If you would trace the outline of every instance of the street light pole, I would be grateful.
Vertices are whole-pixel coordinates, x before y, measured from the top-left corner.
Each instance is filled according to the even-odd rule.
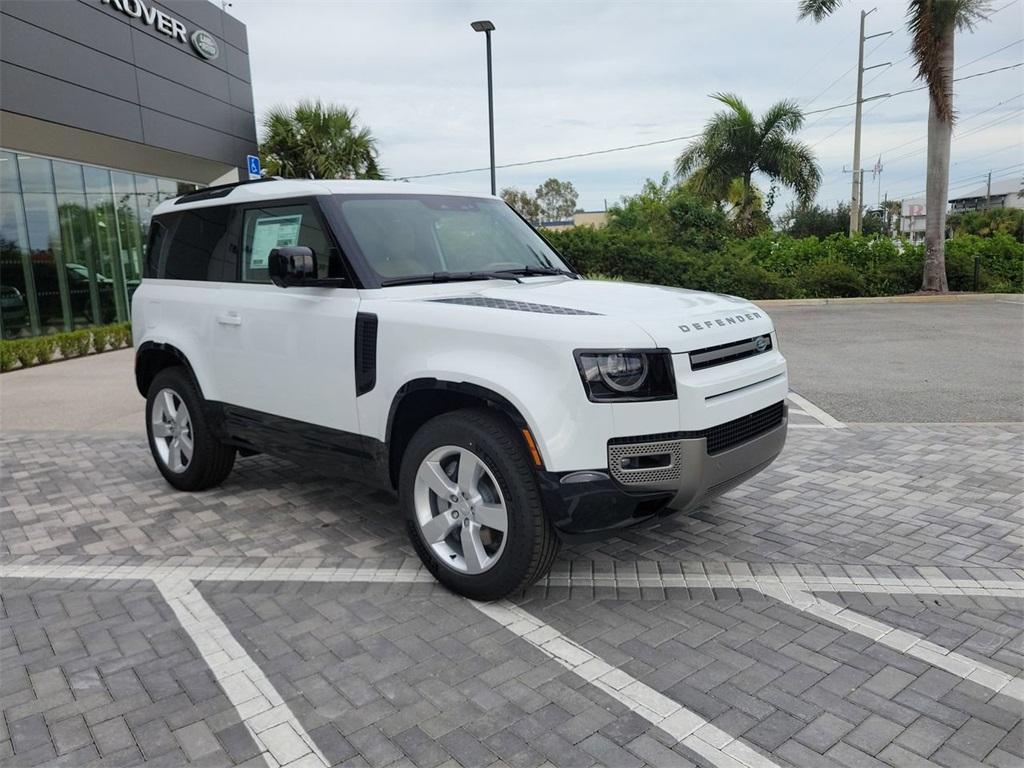
[[[486,39],[486,50],[487,72],[489,130],[490,156],[490,176],[491,194],[496,196],[496,176],[495,153],[493,94],[491,40],[491,32],[495,30],[494,24],[487,20],[471,22],[471,27],[476,31],[485,33]]]

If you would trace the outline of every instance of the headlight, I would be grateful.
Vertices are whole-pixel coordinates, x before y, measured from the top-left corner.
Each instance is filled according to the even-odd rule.
[[[577,350],[575,354],[577,364],[589,399],[593,402],[621,402],[672,399],[676,397],[675,384],[671,356],[668,350],[657,349],[653,350]]]

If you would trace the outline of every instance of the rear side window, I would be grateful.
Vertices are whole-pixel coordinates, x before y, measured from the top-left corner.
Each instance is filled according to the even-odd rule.
[[[168,233],[161,237],[169,239],[165,248],[151,250],[151,255],[157,255],[156,277],[167,279],[228,282],[236,280],[236,264],[235,249],[230,247],[229,236],[233,210],[230,206],[216,206],[183,211],[172,216],[176,221],[173,226],[165,218],[162,223],[168,228]]]
[[[268,269],[270,252],[275,248],[291,246],[307,246],[315,253],[319,278],[346,278],[339,251],[334,247],[313,205],[306,203],[295,203],[286,205],[264,206],[245,209],[243,215],[242,282],[270,282]]]
[[[162,251],[166,245],[166,238],[167,228],[162,220],[154,220],[151,224],[147,246],[143,278],[154,278],[158,276],[159,266],[161,259]]]

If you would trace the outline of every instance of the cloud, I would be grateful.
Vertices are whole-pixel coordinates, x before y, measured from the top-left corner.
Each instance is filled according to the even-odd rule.
[[[856,35],[860,7],[849,3],[825,22],[797,21],[796,2],[368,2],[311,2],[236,0],[231,12],[247,24],[257,114],[271,105],[313,96],[355,107],[380,140],[383,166],[394,176],[488,166],[488,151],[484,37],[469,28],[469,21],[487,17],[497,25],[493,37],[497,162],[523,161],[685,135],[699,131],[716,106],[707,95],[722,90],[737,92],[758,112],[781,98],[795,98],[815,109],[852,101],[855,87]],[[497,183],[532,188],[550,176],[571,180],[580,192],[580,204],[591,210],[638,190],[645,177],[661,177],[685,144],[680,143],[501,171]],[[894,61],[894,66],[867,73],[866,96],[916,86],[907,48],[903,2],[885,2],[868,18],[869,33],[893,30],[893,36],[868,42],[868,64]],[[852,149],[852,108],[810,117],[803,139],[816,146],[825,179],[818,199],[829,202],[849,196]],[[865,105],[863,165],[872,166],[880,150],[924,135],[928,97],[921,92]],[[1024,4],[1018,3],[972,33],[957,36],[957,61],[967,62],[1012,42],[1019,34]],[[1022,90],[1019,70],[966,81],[957,87],[957,101],[961,116],[980,110]],[[1019,123],[953,142],[963,176],[986,172],[988,157],[973,163],[968,156],[1024,140]],[[882,182],[916,173],[920,184],[909,180],[904,186],[923,187],[924,155],[887,163]],[[474,192],[488,191],[487,172],[438,178],[432,182]],[[965,74],[1019,61],[1024,47],[1017,45],[961,71]],[[1000,168],[1022,160],[1020,149],[991,157]],[[779,213],[791,197],[782,192],[774,209]]]

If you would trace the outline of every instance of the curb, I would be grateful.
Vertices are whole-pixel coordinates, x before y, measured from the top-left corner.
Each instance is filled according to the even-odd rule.
[[[877,304],[900,303],[943,303],[974,300],[1011,300],[1024,306],[1024,299],[1021,294],[1007,293],[954,293],[950,294],[886,296],[874,297],[785,299],[754,301],[757,305],[769,307],[778,306],[821,306],[833,304]]]

